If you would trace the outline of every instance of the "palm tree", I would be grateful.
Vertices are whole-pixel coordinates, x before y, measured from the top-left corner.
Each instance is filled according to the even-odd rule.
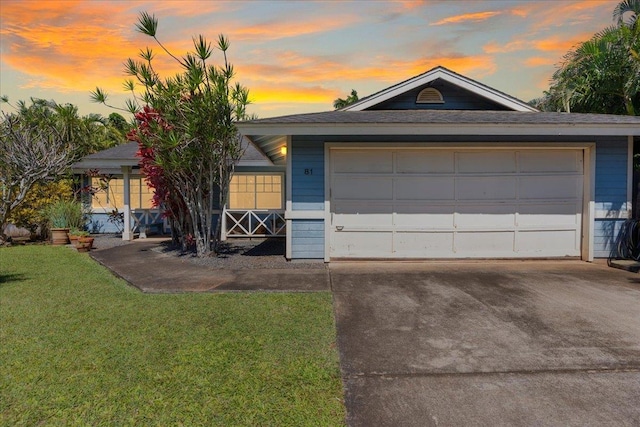
[[[552,76],[552,85],[542,101],[542,108],[548,110],[636,115],[640,113],[640,39],[640,27],[637,23],[638,10],[640,9],[640,0],[624,0],[614,9],[613,18],[619,25],[606,28],[565,55],[561,66]]]
[[[626,25],[630,27],[636,26],[640,15],[640,0],[623,0],[618,4],[614,10],[613,15],[614,21],[616,21],[618,26]],[[626,21],[625,20],[625,15],[628,14]]]
[[[352,89],[350,95],[345,99],[339,98],[335,100],[334,99],[333,106],[336,111],[337,110],[341,109],[358,101],[359,99],[357,92],[357,91]]]

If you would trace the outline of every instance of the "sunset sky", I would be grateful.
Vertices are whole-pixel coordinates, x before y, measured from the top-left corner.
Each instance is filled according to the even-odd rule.
[[[230,38],[231,46],[228,55],[237,72],[237,80],[249,88],[253,104],[249,111],[263,118],[278,115],[331,110],[333,99],[346,96],[353,88],[362,97],[440,65],[527,101],[542,95],[555,68],[567,50],[613,23],[612,12],[618,1],[581,0],[511,1],[248,1],[122,1],[0,0],[0,94],[9,96],[11,102],[32,97],[53,99],[59,103],[72,103],[79,106],[81,114],[96,113],[107,115],[114,110],[90,102],[90,91],[99,85],[110,94],[110,102],[122,107],[128,96],[121,87],[124,81],[123,62],[148,46],[155,50],[164,75],[178,71],[150,38],[134,31],[137,15],[142,11],[153,13],[159,20],[158,38],[175,54],[182,55],[192,48],[191,36],[201,34],[214,42],[220,32]]]

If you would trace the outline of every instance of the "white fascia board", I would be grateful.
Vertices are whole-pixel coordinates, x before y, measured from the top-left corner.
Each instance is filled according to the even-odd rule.
[[[365,124],[346,124],[332,123],[330,124],[270,125],[266,124],[256,125],[245,125],[242,130],[248,134],[273,135],[541,135],[574,136],[640,136],[640,125],[620,125],[586,124],[574,125],[568,124],[546,125],[516,124],[382,124],[373,123]]]
[[[538,111],[536,108],[507,96],[489,87],[457,75],[452,74],[443,69],[436,69],[431,72],[422,75],[365,99],[344,108],[342,111],[361,111],[423,85],[436,80],[441,79],[511,109],[515,111],[525,111],[534,112]]]

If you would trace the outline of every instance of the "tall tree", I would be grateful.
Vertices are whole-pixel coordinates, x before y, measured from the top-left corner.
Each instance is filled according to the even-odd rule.
[[[61,116],[59,112],[52,111],[40,102],[33,101],[31,107],[21,102],[17,113],[4,113],[0,125],[0,240],[5,240],[4,229],[8,218],[12,211],[21,204],[35,183],[56,177],[66,172],[79,155],[79,150],[75,140],[71,139],[63,123],[66,118]]]
[[[337,110],[341,109],[358,101],[359,99],[357,92],[357,91],[352,89],[350,95],[345,98],[346,99],[338,98],[333,102],[333,106],[335,110]]]
[[[551,111],[583,112],[640,115],[640,28],[637,18],[640,8],[640,0],[623,0],[614,10],[613,17],[617,24],[596,34],[589,40],[580,44],[564,56],[562,64],[553,75],[550,88],[541,99],[532,102],[540,109]]]
[[[217,222],[213,223],[214,210],[227,202],[229,183],[235,164],[242,155],[241,138],[235,127],[234,122],[245,118],[248,101],[248,90],[238,83],[233,83],[234,69],[227,57],[230,41],[220,34],[216,47],[222,55],[221,65],[210,64],[214,49],[202,35],[193,38],[194,50],[180,58],[171,53],[157,38],[158,20],[144,11],[139,17],[136,30],[154,39],[158,46],[181,67],[182,71],[172,77],[162,79],[154,66],[155,53],[148,47],[140,52],[141,60],[127,59],[125,72],[133,78],[125,83],[134,96],[127,104],[130,112],[136,115],[139,126],[129,135],[139,141],[140,151],[145,156],[146,168],[162,174],[165,178],[158,181],[170,186],[169,193],[180,198],[181,203],[175,203],[185,207],[188,220],[181,224],[180,237],[184,246],[193,240],[198,256],[206,256],[216,249],[220,233],[220,214]],[[107,94],[97,87],[92,100],[106,104]]]

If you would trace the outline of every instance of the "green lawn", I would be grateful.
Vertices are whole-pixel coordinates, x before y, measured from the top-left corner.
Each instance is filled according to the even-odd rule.
[[[283,294],[265,293],[145,295],[131,288],[89,258],[66,247],[25,246],[0,249],[0,422],[4,425],[116,425],[332,426],[345,424],[330,293]]]

